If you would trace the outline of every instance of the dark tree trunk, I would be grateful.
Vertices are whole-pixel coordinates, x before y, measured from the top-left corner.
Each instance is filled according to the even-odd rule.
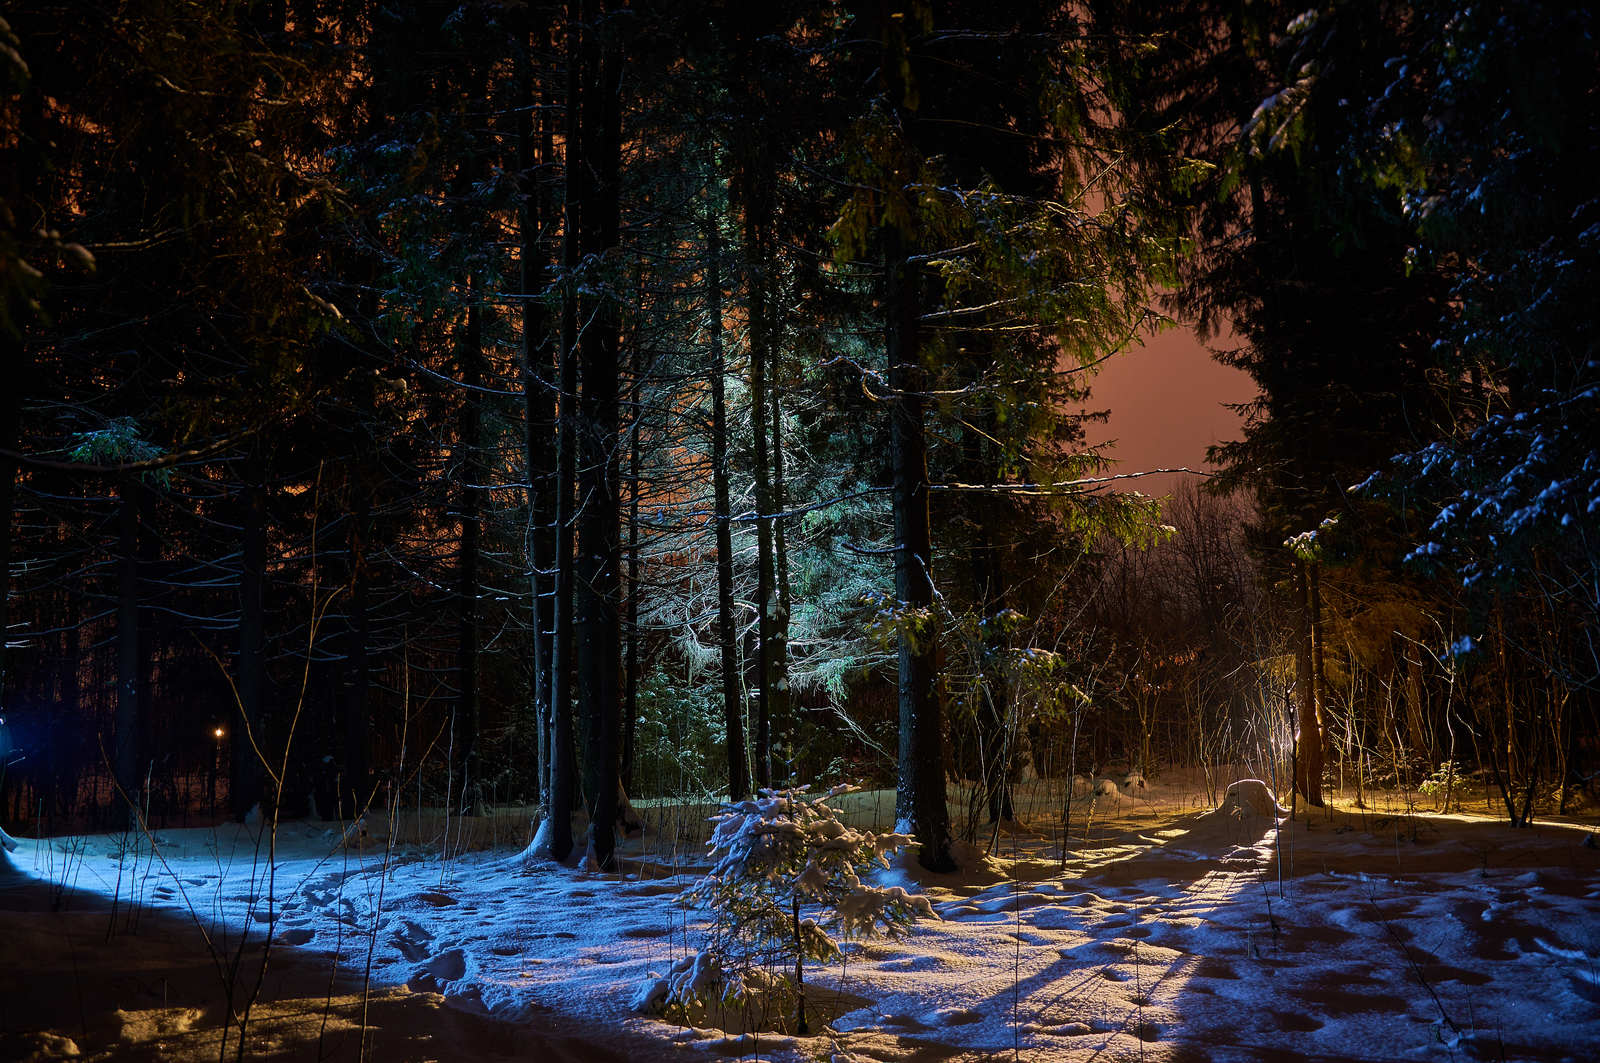
[[[892,227],[885,230],[885,287],[886,347],[892,401],[891,436],[895,538],[895,584],[897,601],[918,616],[916,634],[903,630],[899,640],[899,754],[896,820],[907,822],[921,846],[919,861],[930,871],[948,871],[956,867],[950,853],[949,819],[945,796],[942,708],[936,683],[937,619],[931,570],[931,536],[919,344],[920,306],[918,268],[905,251],[900,233]]]
[[[520,267],[522,347],[529,518],[528,551],[531,562],[530,589],[533,660],[532,701],[537,739],[537,774],[540,806],[548,813],[550,806],[553,745],[550,724],[551,697],[552,629],[556,453],[553,436],[555,417],[555,346],[551,340],[548,312],[541,297],[549,281],[545,255],[538,238],[544,226],[554,220],[547,181],[535,176],[535,166],[550,163],[554,139],[548,107],[539,108],[537,158],[532,112],[546,95],[535,88],[531,47],[524,16],[519,69],[526,106],[518,112],[517,127],[520,192]]]
[[[582,0],[569,0],[566,33],[567,72],[564,138],[565,201],[563,219],[563,273],[555,515],[555,582],[551,667],[551,854],[558,860],[566,860],[572,850],[571,819],[576,785],[572,691],[575,484],[577,439],[578,341],[579,297],[577,275],[582,255],[580,235],[584,201],[589,183],[581,133],[583,19]]]
[[[623,792],[632,794],[634,786],[635,747],[638,703],[638,674],[640,666],[639,597],[639,503],[641,483],[640,420],[642,409],[638,391],[642,375],[641,352],[635,344],[632,348],[630,380],[635,393],[629,430],[629,500],[627,516],[626,577],[627,592],[624,631],[626,638],[626,652],[623,671],[624,683],[621,708],[623,724],[620,776]]]
[[[459,688],[454,719],[454,742],[459,793],[457,808],[465,814],[481,815],[483,798],[479,767],[478,628],[481,492],[484,479],[480,447],[482,362],[480,317],[475,279],[469,277],[467,318],[460,342],[459,357],[463,387],[458,442],[461,454],[457,467],[461,528],[459,544],[457,597],[458,605],[457,673]]]
[[[370,621],[368,591],[369,578],[366,554],[366,539],[371,523],[370,497],[359,474],[355,488],[356,494],[347,545],[350,556],[350,581],[342,705],[343,735],[343,784],[340,789],[341,814],[353,818],[364,813],[371,798],[369,775],[370,724],[368,714]]]
[[[620,736],[620,540],[618,397],[620,314],[616,298],[601,296],[580,342],[582,389],[579,405],[579,484],[583,505],[578,522],[578,561],[575,601],[577,692],[586,728],[584,768],[594,859],[604,871],[613,868],[618,803]],[[614,264],[620,227],[618,177],[620,145],[620,53],[614,30],[594,23],[602,8],[598,0],[583,0],[585,19],[583,129],[585,160],[594,176],[593,198],[586,200],[581,214],[584,248],[592,269]]]
[[[980,648],[982,676],[986,696],[978,714],[983,777],[989,817],[992,822],[1015,819],[1011,783],[1016,754],[1017,735],[1010,733],[1009,688],[1003,663],[1009,640],[1001,625],[996,625],[995,631]],[[974,516],[977,529],[971,559],[975,598],[984,617],[992,617],[1005,607],[1005,589],[1003,567],[995,550],[994,538],[987,512],[983,511]],[[989,476],[975,461],[972,467],[976,482],[984,482]]]
[[[128,802],[126,822],[137,828],[139,807],[142,803],[140,772],[142,753],[140,746],[139,665],[139,627],[138,512],[134,493],[137,488],[131,476],[124,475],[120,481],[117,508],[118,546],[117,666],[115,720],[114,772],[121,799]]]
[[[241,554],[239,645],[237,662],[238,712],[228,737],[231,756],[230,807],[235,818],[241,821],[263,798],[264,758],[267,754],[263,729],[265,693],[265,603],[267,519],[265,470],[258,456],[247,462]]]
[[[745,746],[744,719],[738,665],[738,635],[734,620],[734,577],[727,447],[727,426],[725,392],[726,369],[722,327],[723,312],[721,262],[722,248],[717,211],[711,208],[707,231],[707,288],[712,406],[712,473],[715,517],[718,633],[730,799],[737,801],[751,794]]]
[[[0,390],[0,705],[4,704],[8,692],[8,654],[10,571],[15,503],[15,493],[18,464],[10,455],[19,450],[21,405],[26,375],[26,353],[20,338],[0,330],[0,368],[9,383]]]

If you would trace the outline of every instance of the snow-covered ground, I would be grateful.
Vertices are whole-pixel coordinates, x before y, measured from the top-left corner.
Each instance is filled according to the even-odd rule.
[[[899,941],[850,946],[844,967],[807,973],[828,1028],[809,1038],[682,1027],[629,1011],[638,985],[699,946],[700,917],[671,903],[706,866],[700,853],[653,836],[627,843],[625,871],[608,875],[525,861],[509,851],[469,853],[443,861],[437,847],[391,844],[381,819],[349,844],[333,824],[287,823],[277,831],[270,877],[266,844],[245,828],[162,830],[149,840],[106,835],[27,841],[0,859],[0,1059],[218,1059],[226,1026],[230,1057],[248,1004],[247,1059],[350,1059],[405,1060],[761,1058],[867,1060],[1023,1059],[1078,1060],[1593,1060],[1600,1037],[1600,860],[1585,825],[1545,823],[1519,832],[1475,816],[1323,809],[1279,825],[1264,794],[1207,811],[1191,786],[1157,778],[1138,796],[1107,794],[1074,814],[1072,853],[1062,871],[1053,795],[1035,786],[1036,814],[1000,836],[996,855],[954,876],[888,871],[918,880],[940,917]],[[860,794],[856,816],[886,829],[887,801]]]

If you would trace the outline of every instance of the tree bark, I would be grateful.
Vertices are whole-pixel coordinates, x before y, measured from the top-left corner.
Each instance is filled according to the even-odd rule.
[[[641,352],[636,344],[631,347],[631,364],[630,381],[634,394],[629,428],[629,500],[627,510],[626,575],[626,614],[623,626],[626,640],[626,651],[623,666],[624,682],[621,707],[623,725],[620,764],[620,779],[624,793],[634,793],[635,744],[637,717],[638,672],[640,667],[639,594],[639,507],[641,480],[641,415],[643,407],[638,392],[642,375]]]
[[[459,788],[456,808],[464,814],[482,814],[482,789],[479,769],[478,624],[481,488],[484,478],[480,452],[482,356],[481,345],[481,322],[475,278],[467,278],[468,315],[459,342],[459,365],[463,387],[458,440],[461,454],[457,463],[460,532],[457,580],[458,631],[457,654],[458,691],[454,719],[454,745]]]
[[[364,812],[371,797],[369,779],[370,722],[368,714],[370,623],[366,539],[371,523],[371,501],[362,478],[357,475],[355,504],[348,539],[351,586],[348,609],[349,617],[346,633],[345,679],[342,703],[344,759],[340,800],[346,807],[340,813],[353,819]]]
[[[518,33],[517,73],[523,107],[518,109],[516,125],[519,196],[519,260],[521,347],[527,483],[530,626],[532,630],[533,669],[530,694],[536,738],[536,774],[540,807],[549,814],[551,794],[552,737],[550,723],[551,644],[552,627],[556,452],[553,436],[555,417],[555,346],[552,342],[549,313],[541,297],[549,283],[548,259],[539,239],[544,227],[555,219],[547,182],[535,176],[535,170],[553,159],[553,132],[548,99],[535,75],[532,54],[534,43],[525,7],[512,14]],[[548,26],[540,30],[540,44],[549,50]],[[541,115],[535,128],[534,113]]]
[[[722,247],[716,210],[711,210],[707,225],[707,289],[712,407],[712,473],[715,519],[718,634],[730,800],[738,801],[750,795],[738,659],[738,635],[734,620],[734,576],[727,446],[727,431],[721,259]]]
[[[770,486],[773,571],[772,601],[774,608],[769,634],[768,666],[770,677],[767,686],[770,719],[787,733],[793,728],[788,671],[788,644],[790,621],[787,544],[783,514],[786,503],[782,423],[781,344],[774,343],[768,377],[771,414],[771,482]],[[774,739],[768,734],[768,761],[772,761]],[[792,775],[792,765],[783,775]],[[772,334],[778,334],[775,320]]]
[[[768,367],[771,350],[768,280],[770,205],[770,176],[759,160],[762,152],[750,151],[746,162],[744,247],[747,285],[752,445],[755,483],[757,546],[757,647],[756,730],[754,752],[756,782],[759,787],[771,786],[771,727],[773,704],[773,630],[776,610],[772,526],[772,497],[768,442]]]
[[[252,809],[263,800],[264,756],[265,648],[265,603],[267,519],[265,468],[259,454],[247,460],[241,558],[239,643],[237,673],[239,719],[235,719],[229,738],[231,758],[230,805],[234,818],[242,822]]]
[[[1311,806],[1323,806],[1321,791],[1323,737],[1315,686],[1312,604],[1309,562],[1296,559],[1293,564],[1296,605],[1296,687],[1298,698],[1295,768],[1295,787]]]
[[[578,522],[578,562],[575,598],[577,693],[585,726],[584,772],[594,858],[604,871],[613,868],[618,801],[620,632],[619,625],[620,582],[618,393],[620,314],[616,297],[599,296],[580,344],[582,387],[579,405],[579,485],[583,503]],[[581,215],[584,249],[591,269],[615,260],[620,228],[618,176],[620,147],[619,85],[620,53],[614,30],[594,24],[601,11],[599,0],[582,0],[585,27],[583,112],[585,160],[594,176],[593,200],[586,200]]]
[[[571,817],[576,786],[572,692],[575,481],[576,477],[579,301],[577,275],[582,255],[580,235],[583,202],[588,186],[581,134],[583,19],[582,0],[569,0],[566,33],[567,71],[564,143],[563,280],[555,506],[555,583],[551,667],[551,796],[550,803],[552,856],[564,861],[572,851]]]
[[[114,774],[123,799],[129,802],[126,821],[131,828],[138,829],[142,799],[140,770],[143,758],[141,738],[141,708],[138,701],[140,668],[139,653],[139,562],[138,555],[139,521],[136,501],[133,496],[137,488],[132,475],[124,474],[120,480],[117,508],[118,550],[117,665],[115,720]]]
[[[908,824],[921,846],[919,860],[931,871],[953,871],[955,864],[950,852],[949,817],[945,798],[942,706],[936,684],[938,625],[931,570],[931,536],[919,340],[920,305],[918,267],[906,252],[900,233],[892,227],[885,229],[885,288],[886,346],[892,402],[891,437],[895,539],[895,584],[897,601],[915,618],[916,632],[902,629],[899,640],[899,754],[896,820]]]
[[[4,704],[8,691],[10,563],[18,466],[16,460],[6,455],[18,451],[20,440],[21,401],[26,375],[26,353],[20,338],[0,331],[0,364],[8,380],[7,386],[0,390],[0,477],[0,705]]]

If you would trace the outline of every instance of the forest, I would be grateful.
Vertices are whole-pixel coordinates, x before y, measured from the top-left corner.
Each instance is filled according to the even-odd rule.
[[[1600,807],[1600,80],[1594,11],[1553,2],[966,0],[15,0],[0,15],[0,815],[0,954],[18,971],[40,905],[100,944],[201,932],[212,963],[180,1023],[163,974],[158,1022],[39,1016],[20,985],[0,1013],[0,1054],[26,1058],[489,1058],[533,1045],[567,1059],[707,1054],[807,1058],[1302,1058],[1270,1037],[1294,1031],[1314,1058],[1578,1058],[1600,1027],[1593,822]],[[1114,891],[1208,858],[1264,911],[1241,957],[1279,949],[1298,876],[1345,874],[1407,835],[1414,867],[1467,876],[1428,895],[1455,914],[1504,857],[1502,905],[1534,928],[1452,953],[1372,895],[1354,910],[1421,1004],[1422,1050],[1399,1034],[1372,1050],[1333,1018],[1218,1034],[1155,991],[1220,960],[1160,889],[1143,897],[1157,934],[1117,936],[1139,990],[1112,1018],[1026,1019],[1057,1000],[1010,963],[988,1007],[890,1003],[952,992],[961,975],[854,985],[857,963],[915,973],[926,920],[953,936],[996,915],[1075,972],[1056,893],[1103,922],[1122,913]],[[1256,387],[1239,429],[1163,496],[1091,434],[1095,372],[1166,330],[1190,330]],[[595,922],[572,946],[649,942],[621,982],[572,972],[520,997],[485,973],[502,947],[429,948],[469,912],[534,889],[547,920]],[[1559,967],[1567,1026],[1468,1019],[1442,983],[1498,992],[1482,961]],[[445,1001],[426,1022],[369,1010],[390,969],[411,995]],[[329,963],[274,990],[334,926],[294,917],[349,904]],[[612,997],[643,980],[637,1009],[555,1022],[556,1001]],[[353,1041],[323,1052],[352,970],[360,1003]],[[187,861],[209,847],[214,901],[186,894]],[[283,1000],[319,997],[323,1027],[305,1035]],[[243,856],[251,888],[226,900],[225,845]],[[454,1022],[457,1055],[406,1038]],[[1331,958],[1303,975],[1310,991],[1348,978]],[[1301,894],[1308,928],[1348,921]],[[415,862],[409,903],[379,886]],[[300,877],[279,909],[278,860]]]

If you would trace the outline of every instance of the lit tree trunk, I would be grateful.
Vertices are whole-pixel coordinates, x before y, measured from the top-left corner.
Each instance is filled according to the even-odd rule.
[[[772,551],[774,566],[772,599],[774,607],[770,631],[768,699],[769,715],[775,726],[787,729],[792,727],[787,648],[790,622],[787,545],[782,514],[786,504],[782,424],[782,389],[780,385],[780,348],[775,343],[768,376],[771,412],[771,457]],[[768,758],[771,762],[771,740],[769,735]],[[792,776],[792,762],[784,774]]]
[[[722,248],[716,212],[712,210],[707,227],[707,288],[712,406],[712,473],[715,517],[718,631],[730,799],[737,801],[750,795],[738,665],[737,633],[734,622],[734,578],[727,448],[727,427],[725,393],[725,362],[722,327],[723,311],[721,265]]]
[[[773,507],[768,439],[768,368],[771,350],[770,310],[768,285],[770,205],[770,176],[766,167],[757,161],[763,154],[758,150],[750,151],[745,168],[745,212],[744,249],[747,275],[751,416],[757,533],[757,631],[755,773],[758,787],[771,786],[771,729],[775,675],[773,667],[773,630],[776,611],[772,526]]]
[[[1316,693],[1313,638],[1314,630],[1309,562],[1296,559],[1294,563],[1297,632],[1296,637],[1296,688],[1298,696],[1298,724],[1296,738],[1295,787],[1311,806],[1323,806],[1321,791],[1323,737]]]
[[[1312,652],[1312,690],[1315,700],[1316,710],[1315,714],[1320,738],[1317,761],[1319,769],[1318,782],[1320,791],[1321,768],[1326,763],[1329,751],[1329,729],[1325,667],[1324,623],[1320,590],[1320,562],[1308,562],[1308,574],[1310,594]]]

